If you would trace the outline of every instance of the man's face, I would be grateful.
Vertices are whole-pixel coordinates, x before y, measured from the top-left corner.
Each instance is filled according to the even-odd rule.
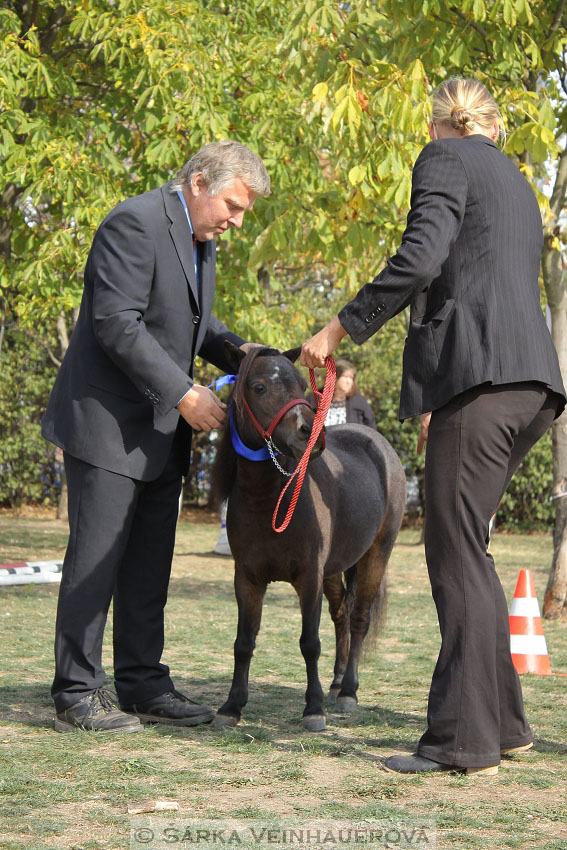
[[[194,177],[190,188],[185,190],[185,195],[188,205],[195,236],[198,241],[207,241],[224,232],[230,227],[241,227],[245,211],[252,209],[257,194],[248,187],[240,178],[236,178],[215,196],[211,197],[207,192],[207,188],[202,179],[202,175],[198,173]]]

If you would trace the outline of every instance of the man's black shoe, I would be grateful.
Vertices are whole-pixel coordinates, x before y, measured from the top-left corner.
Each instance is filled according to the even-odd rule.
[[[177,726],[193,726],[211,722],[215,715],[213,709],[207,706],[197,704],[179,692],[173,690],[157,697],[130,705],[121,705],[121,709],[125,712],[136,715],[142,721],[152,723],[160,723]]]
[[[144,728],[137,718],[118,710],[108,692],[102,689],[98,689],[84,697],[64,711],[57,713],[54,725],[55,730],[59,732],[69,732],[78,730],[97,731],[107,733],[131,733],[140,731]]]

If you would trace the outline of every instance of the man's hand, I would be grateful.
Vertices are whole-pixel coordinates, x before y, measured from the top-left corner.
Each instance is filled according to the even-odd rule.
[[[346,332],[336,315],[324,328],[303,344],[300,360],[300,364],[309,368],[324,367],[325,358],[333,352],[347,332]]]
[[[211,390],[206,387],[195,384],[178,403],[177,408],[180,414],[194,430],[207,432],[222,427],[224,423],[226,405],[221,402]]]
[[[432,413],[431,412],[427,412],[420,415],[420,433],[418,438],[417,449],[417,453],[420,454],[422,453],[426,442],[428,437],[428,433],[430,421]]]

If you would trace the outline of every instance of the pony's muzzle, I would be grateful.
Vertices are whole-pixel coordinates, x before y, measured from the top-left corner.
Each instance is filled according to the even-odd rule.
[[[291,435],[288,441],[288,445],[296,459],[301,459],[306,451],[312,432],[314,420],[314,416],[310,410],[303,408],[299,408],[295,410],[296,422],[295,433]],[[310,460],[317,458],[322,452],[324,446],[323,439],[323,434],[321,433],[311,451],[310,456]]]

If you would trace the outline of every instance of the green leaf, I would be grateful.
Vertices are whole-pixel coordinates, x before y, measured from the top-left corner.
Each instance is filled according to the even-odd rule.
[[[351,185],[355,186],[361,183],[364,179],[366,175],[367,170],[365,165],[358,164],[354,166],[349,170],[348,177],[349,181]]]
[[[328,86],[326,82],[322,82],[315,85],[312,92],[312,98],[314,102],[318,102],[323,100],[327,97],[328,91]]]
[[[346,95],[341,102],[337,106],[333,113],[331,121],[332,127],[336,130],[338,126],[341,121],[349,103],[349,99]]]

